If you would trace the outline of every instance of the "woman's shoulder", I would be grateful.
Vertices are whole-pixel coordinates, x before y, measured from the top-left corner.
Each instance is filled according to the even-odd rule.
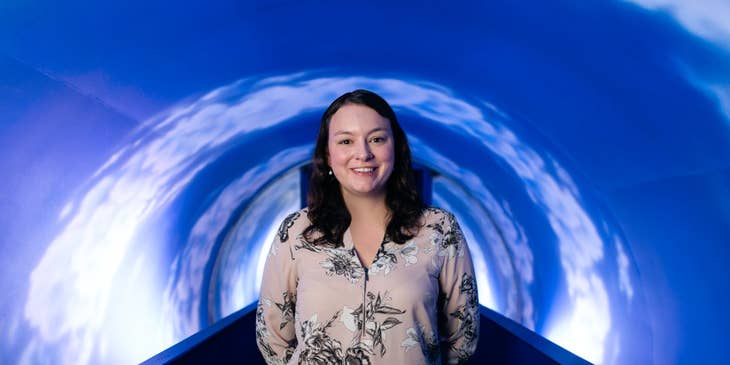
[[[289,221],[293,222],[304,221],[302,220],[309,222],[308,217],[307,219],[308,209],[309,208],[305,207],[296,211],[289,213],[284,220],[284,222],[288,222]]]
[[[423,216],[426,223],[440,220],[444,220],[455,221],[455,217],[453,213],[444,208],[433,206],[429,206],[424,209]]]
[[[423,226],[430,227],[440,232],[455,231],[461,231],[461,227],[455,215],[450,211],[444,208],[432,206],[428,206],[424,211],[423,216]]]
[[[310,222],[307,216],[309,210],[305,207],[289,214],[283,220],[278,229],[278,237],[281,242],[287,242],[291,236],[296,236],[309,226]]]

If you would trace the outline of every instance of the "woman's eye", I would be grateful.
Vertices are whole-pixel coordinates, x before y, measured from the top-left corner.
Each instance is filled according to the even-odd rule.
[[[337,143],[341,144],[349,144],[352,142],[348,139],[344,139],[346,140],[342,140]]]
[[[385,141],[385,138],[383,137],[374,137],[370,140],[375,143],[380,143]]]

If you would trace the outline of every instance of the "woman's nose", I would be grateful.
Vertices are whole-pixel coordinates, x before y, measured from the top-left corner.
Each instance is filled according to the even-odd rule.
[[[367,143],[360,143],[357,149],[355,158],[365,161],[372,159],[374,157]]]

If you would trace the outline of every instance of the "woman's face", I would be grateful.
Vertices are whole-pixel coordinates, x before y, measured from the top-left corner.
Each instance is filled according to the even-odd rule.
[[[394,142],[389,120],[378,114],[375,110],[363,105],[355,104],[344,104],[330,119],[328,139],[328,163],[341,186],[342,194],[345,199],[349,196],[382,198],[385,194],[385,188],[394,166]]]

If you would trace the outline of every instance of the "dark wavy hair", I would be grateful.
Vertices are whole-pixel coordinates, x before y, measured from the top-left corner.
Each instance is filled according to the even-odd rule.
[[[339,183],[334,175],[328,175],[330,168],[327,163],[329,129],[331,117],[345,104],[357,104],[369,107],[388,120],[394,137],[394,165],[393,170],[386,184],[386,204],[391,213],[389,222],[386,229],[386,238],[400,244],[404,243],[413,237],[420,228],[420,218],[425,208],[414,179],[410,150],[406,135],[400,126],[393,110],[383,98],[371,91],[359,89],[342,95],[332,102],[322,116],[314,152],[308,195],[308,217],[312,224],[303,233],[305,240],[311,244],[319,245],[334,243],[337,247],[342,244],[344,233],[352,220],[342,197]]]

